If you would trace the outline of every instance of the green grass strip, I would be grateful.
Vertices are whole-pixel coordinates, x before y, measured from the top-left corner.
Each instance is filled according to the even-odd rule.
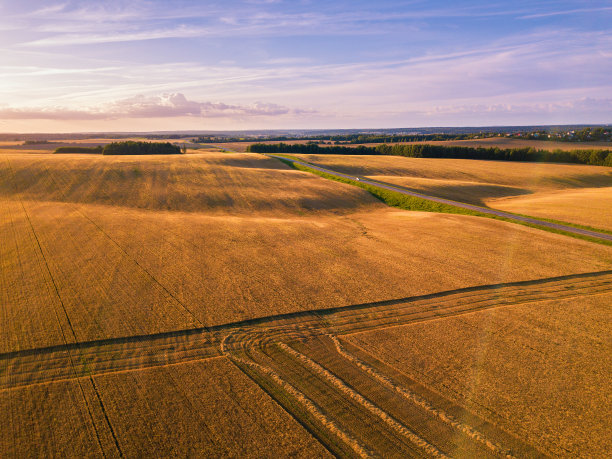
[[[287,160],[276,158],[295,169],[317,175],[324,178],[359,187],[367,191],[387,205],[405,210],[455,214],[483,217],[517,224],[571,237],[609,246],[612,246],[612,241],[604,240],[589,236],[577,234],[540,225],[516,220],[509,218],[454,206],[396,192],[357,181],[336,176],[295,163],[289,160],[303,161],[288,155],[282,155]],[[611,232],[570,224],[564,222],[546,219],[540,220],[606,233]],[[523,215],[530,218],[534,217]]]

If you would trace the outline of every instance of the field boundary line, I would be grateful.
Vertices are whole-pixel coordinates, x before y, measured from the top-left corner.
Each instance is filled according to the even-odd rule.
[[[441,309],[439,313],[434,310],[425,311],[435,313],[429,316],[417,317],[411,320],[402,321],[396,320],[392,323],[389,319],[393,317],[397,318],[397,316],[385,316],[379,320],[388,320],[384,323],[368,326],[366,322],[360,322],[367,325],[357,329],[337,330],[337,335],[348,335],[361,333],[370,331],[403,326],[419,323],[440,320],[470,314],[487,311],[493,309],[540,303],[553,300],[556,298],[535,298],[522,301],[505,302],[486,305],[475,308],[460,309],[449,312],[444,311],[449,308]],[[559,298],[565,300],[593,296],[611,294],[612,290],[590,293],[585,293],[581,295],[570,295]],[[401,315],[410,315],[415,313],[413,312]]]
[[[98,372],[92,373],[92,375],[99,376],[103,376],[134,372],[146,370],[154,368],[161,368],[192,364],[200,361],[216,359],[226,359],[227,356],[221,354],[207,357],[199,357],[192,359],[188,359],[159,365],[129,368],[125,369],[119,369],[108,371]],[[0,387],[0,393],[12,390],[18,388],[27,388],[36,386],[40,386],[62,382],[68,382],[77,379],[85,379],[91,376],[85,374],[81,376],[60,378],[20,385],[13,387]]]
[[[223,340],[224,349],[243,349],[251,343],[227,338],[259,334],[268,342],[289,342],[332,333],[338,336],[358,334],[369,330],[389,328],[490,310],[500,307],[511,307],[519,305],[534,305],[550,299],[547,295],[550,289],[537,288],[526,298],[509,302],[513,294],[511,290],[491,295],[491,287],[485,286],[476,289],[491,299],[476,309],[464,298],[459,297],[456,305],[451,291],[403,299],[348,306],[275,315],[211,327],[113,338],[16,351],[0,354],[0,385],[2,389],[52,381],[80,375],[93,375],[149,368],[183,362],[204,360],[221,354],[220,344]],[[604,272],[578,276],[579,282],[560,284],[554,279],[551,283],[560,299],[579,298],[612,293],[612,273]]]
[[[309,318],[333,326],[327,318],[343,312],[353,313],[363,310],[375,310],[385,307],[416,303],[420,301],[449,298],[454,295],[468,292],[489,291],[495,291],[508,287],[541,285],[566,280],[590,278],[597,279],[606,276],[612,276],[612,270],[595,272],[500,284],[493,284],[463,288],[409,297],[321,309],[317,309],[279,314],[206,327],[194,328],[170,331],[70,343],[37,348],[6,352],[0,354],[0,360],[5,360],[72,349],[83,351],[116,344],[136,344],[159,340],[176,338],[177,339],[188,338],[195,334],[198,338],[204,336],[211,341],[207,345],[216,346],[216,338],[225,332],[231,332],[239,328],[249,327],[262,327],[269,323],[277,323],[272,331],[286,332],[286,325],[290,325],[297,319]],[[588,296],[610,293],[612,286],[609,291],[595,292],[582,292],[577,295],[569,295],[565,298]],[[524,301],[525,304],[542,301],[546,301],[538,298],[530,298]],[[438,317],[424,319],[432,320]],[[352,332],[339,334],[348,334]]]

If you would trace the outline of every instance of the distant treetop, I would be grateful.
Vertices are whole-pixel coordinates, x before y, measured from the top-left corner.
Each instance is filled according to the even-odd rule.
[[[181,148],[178,146],[168,142],[164,143],[136,141],[123,141],[121,142],[114,142],[106,145],[102,151],[102,155],[154,155],[177,154],[182,154]]]

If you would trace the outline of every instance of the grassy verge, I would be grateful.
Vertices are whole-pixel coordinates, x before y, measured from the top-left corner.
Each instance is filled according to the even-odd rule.
[[[604,229],[598,228],[562,221],[551,219],[550,218],[536,217],[531,216],[522,214],[512,214],[524,217],[533,218],[551,223],[553,223],[572,227],[574,228],[597,232],[612,235],[612,231]]]
[[[282,155],[285,159],[278,159],[295,169],[315,174],[324,178],[359,187],[367,191],[387,205],[405,210],[456,214],[482,217],[509,222],[542,230],[557,234],[560,234],[604,245],[612,246],[612,241],[603,240],[593,237],[573,233],[536,224],[519,221],[509,218],[454,206],[424,199],[381,188],[354,180],[339,177],[295,163],[289,160],[300,160],[288,155]],[[612,234],[611,232],[601,230],[549,219],[541,219],[539,220],[605,233]],[[534,218],[526,215],[520,215],[525,217]]]
[[[498,210],[502,212],[522,217],[529,218],[534,218],[543,221],[556,224],[567,226],[574,228],[597,232],[612,235],[612,231],[604,229],[573,223],[558,220],[542,217],[536,217],[529,215],[511,212],[493,208],[488,209],[494,210]],[[367,177],[367,180],[380,183],[382,185],[389,185],[394,186],[400,188],[405,188],[396,184],[382,182],[371,178]],[[413,191],[417,193],[423,193],[422,191],[406,188],[408,192],[409,191]],[[495,218],[490,215],[485,215],[490,218]],[[452,199],[446,198],[445,199],[453,201]]]

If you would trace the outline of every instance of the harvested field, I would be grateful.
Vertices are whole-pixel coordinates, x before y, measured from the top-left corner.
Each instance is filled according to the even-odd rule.
[[[552,299],[526,305],[521,305],[353,335],[348,340],[373,354],[391,366],[466,407],[553,456],[604,457],[611,446],[607,423],[611,410],[607,378],[612,370],[609,347],[607,342],[609,308],[612,298],[610,292],[564,299]]]
[[[562,220],[564,215],[575,216],[570,222],[604,228],[609,219],[606,214],[596,210],[606,205],[612,183],[612,171],[606,167],[563,164],[462,160],[373,156],[312,155],[296,155],[305,160],[344,173],[362,176],[398,185],[433,196],[531,215],[527,204],[521,211],[520,202],[530,203],[531,194],[549,193],[567,205],[570,210],[563,212],[560,204],[555,206],[553,197],[548,213],[545,209],[546,204],[533,208],[541,213],[532,216]],[[584,191],[594,197],[594,209],[589,209],[589,200],[579,201],[580,189],[599,187],[602,191]],[[569,197],[565,200],[561,197],[567,192]],[[512,210],[512,202],[516,202],[516,210]],[[511,207],[497,207],[506,203]],[[524,196],[515,200],[506,198]],[[577,191],[576,199],[571,195]]]
[[[11,197],[15,195],[30,201],[51,201],[96,204],[144,209],[194,212],[273,213],[288,211],[301,212],[313,209],[355,209],[377,201],[366,192],[356,191],[314,178],[307,174],[297,174],[278,161],[259,155],[233,155],[218,153],[208,153],[169,157],[142,157],[126,156],[114,158],[83,154],[57,155],[5,155],[0,158],[0,196]]]
[[[573,223],[605,229],[612,231],[612,187],[606,188],[592,188],[573,190],[566,190],[559,192],[545,192],[519,197],[514,197],[503,199],[494,199],[486,201],[489,207],[512,212],[526,214],[538,217],[561,220]]]
[[[493,457],[508,453],[524,458],[557,451],[557,443],[534,438],[549,428],[541,417],[532,420],[517,406],[498,416],[454,392],[444,392],[384,356],[386,351],[364,351],[352,336],[376,336],[389,326],[417,327],[484,314],[476,311],[523,311],[536,304],[583,302],[611,292],[612,248],[504,222],[467,216],[402,211],[388,208],[361,189],[288,168],[284,163],[258,155],[216,153],[147,158],[4,153],[0,158],[0,321],[3,325],[0,346],[0,411],[10,419],[0,431],[1,456],[62,455],[74,450],[80,455],[134,456],[141,454],[220,456],[295,455],[313,456],[378,454],[393,457],[433,455]],[[552,320],[548,311],[543,318],[531,316],[522,323],[517,340]],[[600,176],[590,168],[576,175],[557,173],[559,183],[581,183]],[[577,429],[565,444],[569,451],[580,451],[588,434]],[[447,347],[454,345],[453,333],[431,333]],[[583,320],[604,322],[599,311],[586,308]],[[514,349],[516,363],[532,357],[528,348]],[[482,397],[493,406],[495,389],[485,389]],[[472,182],[484,183],[486,168]],[[543,182],[555,183],[554,170]],[[590,370],[585,349],[580,358]],[[507,427],[511,419],[518,423],[515,431]],[[62,416],[50,402],[69,412]],[[488,333],[487,321],[478,332]]]
[[[255,457],[253,456],[331,457],[325,448],[260,389],[227,360],[222,358],[189,364],[177,365],[135,372],[113,374],[95,377],[110,422],[113,426],[121,452],[128,457],[142,456]]]

